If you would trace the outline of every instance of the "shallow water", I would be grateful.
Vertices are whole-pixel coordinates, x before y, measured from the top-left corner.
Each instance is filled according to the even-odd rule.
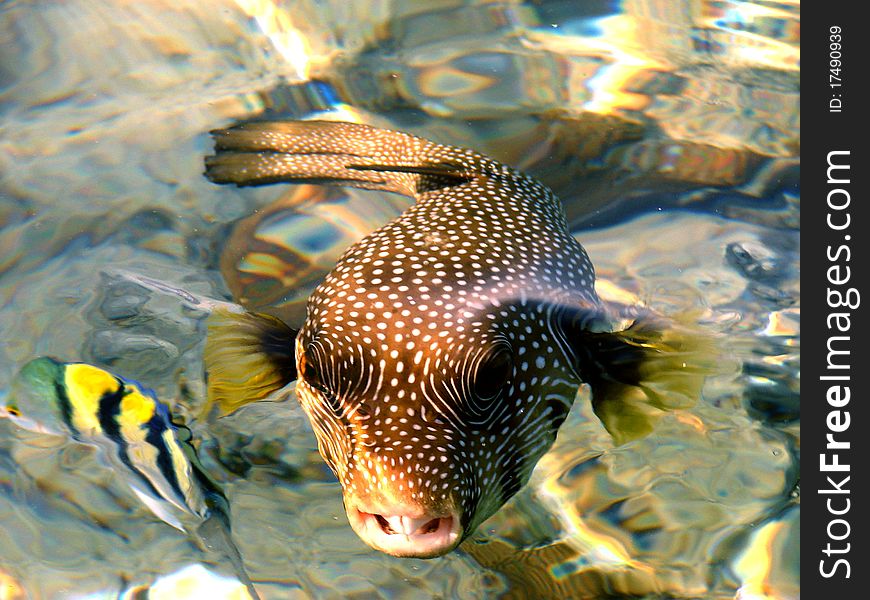
[[[203,462],[231,499],[234,533],[251,576],[263,598],[477,598],[500,597],[798,598],[799,494],[799,6],[792,2],[587,2],[392,2],[142,1],[80,0],[60,3],[4,3],[0,15],[0,187],[0,396],[24,362],[43,354],[94,363],[155,388],[201,441]],[[306,294],[344,248],[408,206],[406,199],[383,194],[309,187],[238,189],[210,185],[201,175],[209,130],[266,113],[278,117],[323,117],[368,122],[476,149],[539,177],[562,197],[575,232],[597,267],[599,293],[614,301],[646,304],[667,314],[690,311],[724,338],[740,369],[710,380],[697,407],[673,413],[647,438],[615,448],[582,397],[528,486],[455,553],[432,561],[396,559],[368,550],[346,524],[338,484],[319,457],[310,427],[294,400],[252,406],[214,424],[194,419],[204,395],[201,361],[205,314],[136,282],[143,275],[211,298],[230,299],[294,319]],[[0,598],[102,598],[152,585],[152,597],[241,597],[229,565],[209,563],[188,537],[153,518],[89,446],[21,431],[0,418]]]

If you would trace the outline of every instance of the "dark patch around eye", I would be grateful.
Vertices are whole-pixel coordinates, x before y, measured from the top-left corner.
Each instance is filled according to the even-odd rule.
[[[509,347],[499,347],[482,360],[475,375],[474,392],[478,398],[487,399],[494,397],[507,383],[513,372],[513,357]]]
[[[337,416],[341,416],[343,408],[335,392],[330,389],[325,382],[316,351],[310,347],[302,356],[300,367],[301,375],[304,381],[311,387],[317,390],[322,396],[333,413]]]
[[[327,391],[322,379],[321,371],[318,367],[316,356],[311,356],[309,352],[303,354],[300,363],[300,374],[304,381],[311,387],[325,393]]]

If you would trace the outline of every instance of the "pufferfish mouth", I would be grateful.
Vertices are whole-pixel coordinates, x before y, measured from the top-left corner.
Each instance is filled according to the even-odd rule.
[[[350,505],[347,510],[348,518],[353,529],[362,540],[375,549],[397,557],[433,558],[447,553],[454,549],[461,540],[461,526],[458,514],[435,515],[410,507],[370,507],[358,505]]]

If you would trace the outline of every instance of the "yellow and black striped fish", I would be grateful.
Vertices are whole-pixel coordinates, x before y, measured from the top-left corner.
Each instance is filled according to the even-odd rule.
[[[258,597],[244,569],[239,552],[231,538],[228,502],[223,492],[203,469],[189,440],[191,436],[188,428],[174,424],[168,407],[157,399],[154,393],[135,382],[121,378],[90,364],[61,362],[49,357],[41,357],[26,364],[14,381],[10,397],[2,412],[20,427],[32,431],[70,436],[76,441],[95,444],[106,449],[118,469],[130,473],[128,485],[140,500],[160,519],[177,529],[194,534],[206,549],[222,553],[232,563],[237,575],[254,599]],[[183,523],[195,516],[196,526],[192,532]]]

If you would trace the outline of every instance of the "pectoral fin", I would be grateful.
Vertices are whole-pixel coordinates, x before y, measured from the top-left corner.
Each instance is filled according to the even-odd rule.
[[[713,333],[694,323],[694,315],[688,314],[669,319],[647,314],[635,319],[633,323],[622,331],[606,332],[584,330],[576,325],[589,319],[569,319],[565,332],[576,353],[578,370],[583,381],[591,385],[593,409],[618,445],[645,436],[653,430],[656,421],[668,411],[689,408],[698,401],[706,377],[724,372],[735,365],[726,359],[719,342]]]
[[[204,356],[208,388],[208,400],[204,412],[208,413],[216,405],[222,415],[230,414],[244,405],[263,399],[296,379],[295,350],[294,341],[298,332],[272,316],[247,312],[232,312],[225,310],[216,310],[208,319],[208,331]]]

